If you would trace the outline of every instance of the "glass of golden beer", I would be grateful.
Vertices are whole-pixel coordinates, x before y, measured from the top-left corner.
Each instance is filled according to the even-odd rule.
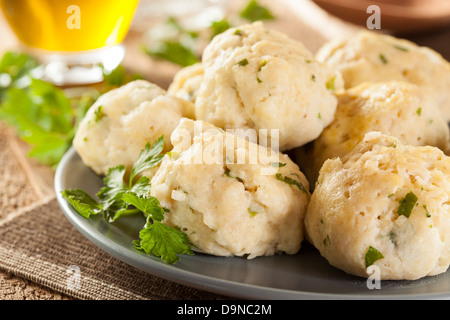
[[[43,78],[56,84],[63,85],[83,84],[103,81],[103,73],[114,69],[122,60],[125,54],[125,49],[122,42],[129,28],[139,0],[0,0],[0,6],[5,17],[18,39],[27,51],[38,58],[43,66]]]

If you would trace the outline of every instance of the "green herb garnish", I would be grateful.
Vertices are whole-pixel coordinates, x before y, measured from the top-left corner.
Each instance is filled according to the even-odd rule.
[[[258,215],[258,212],[252,211],[249,207],[247,210],[250,215],[254,217],[257,213]]]
[[[381,259],[384,258],[383,254],[375,248],[371,246],[369,246],[368,250],[365,256],[365,264],[366,268],[367,268],[375,263],[376,261]]]
[[[228,20],[221,20],[219,21],[213,21],[211,25],[212,35],[211,34],[211,39],[215,37],[217,35],[222,33],[232,27]],[[237,34],[236,31],[240,30],[238,28],[235,32],[234,34]]]
[[[227,177],[235,179],[240,182],[243,183],[243,180],[239,177],[232,176],[230,173],[230,171],[228,167],[225,167],[224,172],[224,173]]]
[[[95,116],[94,121],[97,122],[101,120],[105,115],[103,112],[103,107],[101,104],[95,111]]]
[[[423,205],[423,209],[424,208],[426,213],[426,217],[429,217],[427,218],[431,217],[431,215],[427,209],[427,206],[425,205]]]
[[[195,64],[195,63],[200,62],[198,58],[191,48],[190,48],[178,41],[170,40],[165,40],[150,47],[145,47],[145,52],[149,55],[155,58],[160,59],[166,60],[184,67]]]
[[[422,108],[418,108],[416,111],[416,114],[419,116],[421,116]]]
[[[5,53],[0,61],[0,119],[10,126],[17,128],[17,136],[32,146],[28,155],[43,164],[48,165],[54,168],[71,145],[77,128],[87,111],[101,94],[134,79],[139,77],[136,75],[130,76],[125,74],[125,70],[121,65],[107,73],[103,68],[104,82],[94,89],[88,91],[80,97],[71,98],[60,88],[51,83],[36,78],[34,71],[40,65],[34,58],[24,53],[11,51]],[[96,118],[100,121],[100,112]]]
[[[248,65],[248,60],[246,59],[244,59],[240,61],[235,64],[238,65],[242,67]]]
[[[283,177],[281,173],[277,173],[275,176],[277,180],[282,181],[288,184],[296,186],[302,191],[306,194],[308,195],[308,192],[301,182],[294,179],[290,178],[286,176]]]
[[[387,58],[382,54],[380,52],[379,57],[379,58],[383,64],[387,64],[388,62]]]
[[[143,214],[146,219],[146,223],[139,234],[140,239],[133,242],[136,248],[150,255],[158,256],[164,261],[171,264],[179,260],[179,254],[192,254],[189,240],[185,234],[175,228],[163,224],[164,214],[170,210],[161,206],[157,198],[150,195],[150,178],[143,176],[136,180],[136,176],[145,170],[156,166],[162,161],[163,137],[159,137],[152,146],[148,143],[141,152],[130,173],[128,184],[124,181],[126,169],[122,165],[109,169],[108,173],[104,179],[104,187],[97,193],[98,201],[93,198],[84,191],[79,189],[62,191],[61,194],[76,211],[85,218],[89,218],[94,215],[103,214],[105,221],[112,222],[125,215],[134,214]]]
[[[271,162],[271,166],[274,167],[279,167],[277,168],[282,167],[283,167],[287,165],[286,163],[276,162]]]
[[[62,90],[47,82],[40,80],[31,78],[30,84],[25,88],[11,87],[5,93],[0,109],[0,120],[4,120],[7,124],[16,128],[18,136],[32,146],[29,156],[38,159],[41,163],[52,166],[56,166],[59,161],[70,146],[75,132],[75,124],[80,121],[77,114],[72,107],[71,101],[67,98]]]
[[[330,239],[328,233],[325,238],[323,240],[323,245],[327,246],[328,245],[330,244]]]
[[[409,217],[418,199],[418,197],[411,191],[402,199],[401,199],[399,203],[400,203],[397,213],[404,216]]]
[[[258,66],[258,71],[259,73],[262,69],[267,63],[267,62],[266,60],[262,60],[260,63],[259,68]]]
[[[251,0],[244,9],[240,12],[240,16],[243,18],[252,22],[262,20],[271,20],[275,19],[275,17],[267,8],[262,6],[255,0]]]
[[[395,44],[394,46],[393,44],[393,47],[399,50],[406,52],[410,51],[409,50],[408,48]]]
[[[333,77],[326,82],[326,86],[327,90],[331,90],[334,91],[335,89],[335,77]]]

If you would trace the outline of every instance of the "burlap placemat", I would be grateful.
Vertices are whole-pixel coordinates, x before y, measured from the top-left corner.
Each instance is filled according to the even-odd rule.
[[[95,246],[78,232],[63,215],[54,197],[50,197],[42,203],[14,213],[14,218],[5,220],[0,225],[0,267],[9,272],[74,298],[81,299],[121,300],[134,299],[150,299],[154,300],[165,299],[223,299],[228,297],[222,296],[195,289],[156,277],[132,267],[113,257]],[[75,278],[75,267],[78,271],[79,278]]]

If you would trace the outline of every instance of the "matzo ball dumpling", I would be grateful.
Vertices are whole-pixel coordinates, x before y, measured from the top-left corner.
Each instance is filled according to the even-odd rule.
[[[349,38],[334,40],[327,43],[315,54],[318,60],[338,70],[342,75],[346,88],[350,88],[366,82],[407,81],[429,90],[431,95],[435,97],[446,121],[450,121],[450,63],[443,58],[439,53],[427,47],[419,46],[411,41],[364,30]]]
[[[365,134],[371,131],[378,131],[390,136],[396,137],[401,143],[415,146],[426,145],[440,148],[444,153],[449,151],[450,136],[449,128],[440,111],[439,107],[435,101],[428,93],[417,86],[406,82],[388,82],[384,83],[365,83],[336,94],[338,98],[338,105],[334,120],[310,146],[298,151],[297,155],[302,158],[299,162],[311,180],[316,181],[320,169],[325,160],[335,157],[342,157],[353,149],[363,138]]]
[[[318,137],[321,132],[333,119],[337,101],[333,90],[343,87],[341,75],[333,69],[315,60],[314,55],[300,43],[277,31],[265,28],[261,22],[254,23],[230,29],[215,37],[205,49],[203,55],[204,76],[198,92],[196,102],[196,119],[206,121],[222,128],[239,128],[268,129],[270,138],[270,129],[279,130],[279,147],[281,151],[300,146]]]
[[[413,280],[446,272],[450,263],[450,158],[437,148],[426,146],[407,146],[402,144],[395,138],[384,135],[378,132],[372,132],[367,134],[362,142],[351,152],[344,157],[327,160],[321,169],[318,182],[312,196],[305,219],[307,237],[327,260],[332,265],[350,274],[363,277],[369,277],[368,267],[374,266],[378,268],[381,280]]]
[[[90,167],[96,174],[106,174],[109,168],[119,165],[124,165],[128,170],[132,166],[147,143],[152,143],[162,135],[169,137],[181,118],[187,114],[192,114],[193,104],[189,102],[166,94],[165,90],[156,85],[144,80],[137,80],[112,90],[104,94],[93,104],[80,124],[73,142],[74,147],[86,166]],[[171,150],[171,145],[169,139],[165,139],[165,151]]]
[[[291,161],[287,155],[271,152],[265,147],[252,143],[204,122],[183,119],[172,135],[173,150],[165,156],[158,170],[151,180],[151,195],[159,199],[161,205],[168,209],[163,222],[168,225],[176,227],[185,232],[194,246],[204,253],[220,256],[246,256],[250,258],[282,252],[293,254],[297,253],[304,237],[304,226],[303,221],[309,199],[308,182],[295,163]],[[257,161],[250,160],[251,155],[258,155]],[[195,130],[195,125],[204,125],[201,130]],[[218,152],[211,155],[211,149]]]

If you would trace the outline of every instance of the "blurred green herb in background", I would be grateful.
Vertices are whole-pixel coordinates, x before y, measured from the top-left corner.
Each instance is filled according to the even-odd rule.
[[[251,0],[244,9],[240,12],[240,16],[252,22],[263,20],[271,20],[275,19],[275,16],[266,8],[262,6],[255,0]]]
[[[217,21],[213,21],[207,30],[194,31],[184,28],[175,17],[169,17],[165,25],[160,28],[154,35],[150,34],[150,41],[144,45],[144,51],[150,56],[156,59],[168,61],[178,65],[184,67],[198,63],[201,59],[201,52],[202,42],[208,42],[216,36],[233,27],[233,23],[228,19],[224,19]],[[252,0],[236,15],[247,22],[251,22],[276,19],[268,8],[261,6],[256,0]]]
[[[77,127],[89,108],[101,94],[139,77],[126,75],[125,69],[121,65],[108,74],[104,74],[105,82],[98,87],[92,88],[80,96],[74,97],[69,97],[64,90],[48,82],[41,80],[36,74],[40,64],[31,56],[21,52],[10,51],[5,53],[0,61],[0,120],[15,128],[19,137],[31,145],[29,156],[35,158],[43,164],[55,167],[72,143]]]

